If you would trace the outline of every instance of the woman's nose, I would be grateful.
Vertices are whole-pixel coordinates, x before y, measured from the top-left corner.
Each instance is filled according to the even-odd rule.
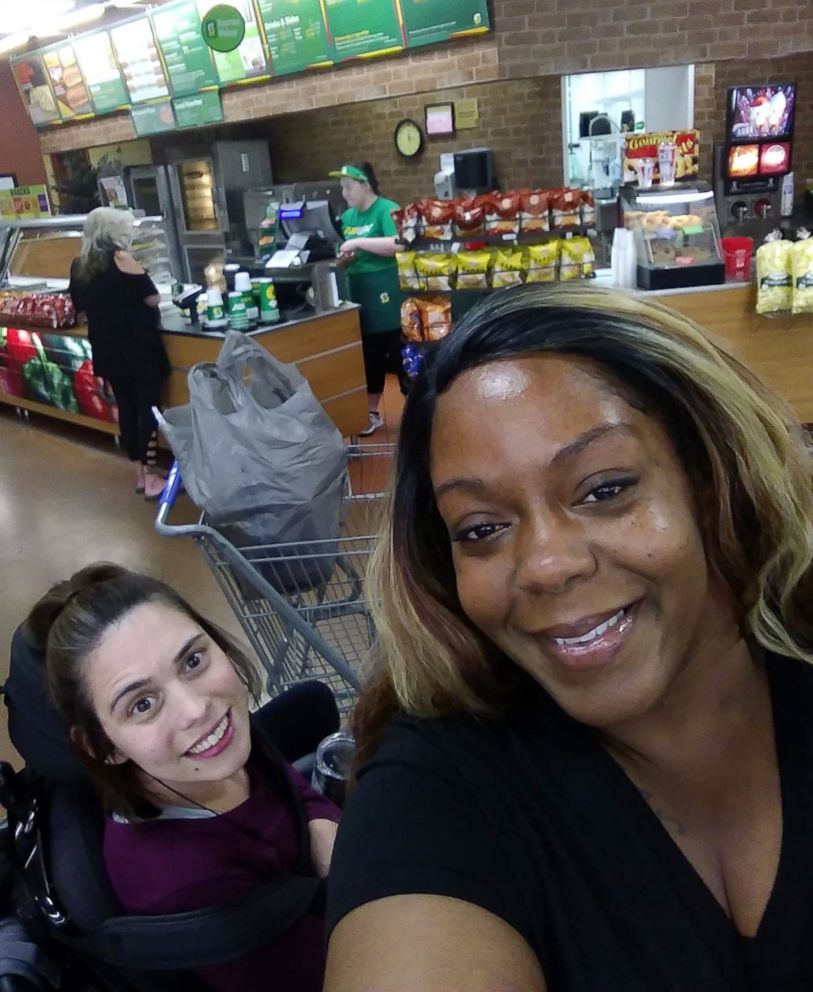
[[[558,518],[544,521],[536,521],[521,534],[518,542],[517,583],[523,591],[532,594],[544,592],[555,593],[563,591],[573,582],[591,576],[595,572],[597,565],[594,549],[578,524]]]
[[[192,726],[205,717],[208,703],[206,697],[188,686],[179,686],[174,693],[174,703],[176,711],[184,726]]]

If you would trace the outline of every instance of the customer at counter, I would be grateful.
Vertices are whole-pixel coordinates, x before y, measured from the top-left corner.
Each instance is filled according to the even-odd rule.
[[[512,289],[473,309],[435,351],[406,399],[391,506],[370,578],[380,657],[354,715],[361,767],[338,833],[329,889],[327,992],[456,990],[726,992],[805,992],[813,987],[813,895],[809,838],[813,829],[813,644],[810,457],[801,432],[782,402],[684,317],[639,297],[574,285]]]
[[[151,500],[158,499],[165,480],[156,467],[157,427],[152,409],[160,406],[162,381],[170,374],[170,367],[160,332],[158,291],[151,278],[128,252],[134,238],[134,219],[131,212],[102,207],[89,212],[85,222],[80,254],[71,266],[69,290],[77,312],[86,313],[95,374],[109,382],[117,402],[122,443],[131,461],[136,462],[136,492]]]
[[[386,371],[400,361],[400,316],[401,294],[395,257],[399,249],[396,239],[398,231],[391,214],[399,205],[381,196],[377,179],[370,162],[345,164],[330,176],[339,177],[348,209],[342,214],[341,221],[345,241],[339,246],[338,264],[346,266],[351,299],[361,306],[360,315],[363,353],[368,396],[369,426],[358,434],[362,436],[371,435],[383,426],[379,406],[385,383]]]

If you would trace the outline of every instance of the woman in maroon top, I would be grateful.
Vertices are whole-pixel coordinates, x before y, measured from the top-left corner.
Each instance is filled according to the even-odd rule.
[[[298,792],[307,822],[313,874],[327,876],[339,812],[289,766],[266,751],[249,726],[249,702],[260,691],[256,669],[230,637],[198,613],[166,584],[112,564],[95,564],[54,587],[31,611],[27,625],[38,643],[45,644],[50,693],[71,730],[71,736],[110,813],[105,833],[104,856],[111,882],[127,912],[172,913],[225,904],[297,867],[300,851],[297,816],[284,797]],[[200,975],[216,990],[320,992],[324,961],[321,923],[315,916],[305,915],[268,948],[237,961],[202,969]]]

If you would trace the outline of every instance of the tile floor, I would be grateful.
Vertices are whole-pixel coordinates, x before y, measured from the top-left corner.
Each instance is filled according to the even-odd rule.
[[[192,540],[160,537],[153,528],[156,503],[147,503],[133,492],[131,465],[109,437],[32,414],[30,421],[18,417],[12,409],[0,404],[0,657],[0,683],[6,677],[10,636],[33,603],[52,584],[93,560],[109,560],[148,572],[170,583],[213,620],[239,636],[239,626]],[[370,442],[395,441],[403,402],[395,378],[390,375],[381,408],[387,427],[370,438]],[[0,758],[16,762],[6,731],[5,708],[0,705]],[[171,519],[176,522],[193,522],[196,508],[182,495]]]

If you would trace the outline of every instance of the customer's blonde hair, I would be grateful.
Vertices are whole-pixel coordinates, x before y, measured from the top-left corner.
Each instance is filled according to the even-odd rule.
[[[520,672],[469,622],[458,600],[449,538],[435,504],[429,470],[433,416],[438,398],[463,371],[495,361],[529,354],[552,353],[586,357],[605,369],[608,381],[632,404],[658,418],[668,432],[700,504],[710,508],[704,534],[709,561],[736,595],[745,635],[766,649],[806,661],[813,661],[811,566],[813,559],[813,491],[810,458],[801,429],[789,407],[691,321],[665,306],[636,295],[581,285],[529,286],[500,293],[470,312],[450,337],[440,344],[416,382],[404,409],[392,494],[383,535],[373,558],[369,580],[378,634],[377,658],[370,682],[356,709],[356,730],[363,758],[373,749],[384,725],[397,710],[421,716],[495,713],[513,692]]]
[[[77,277],[87,283],[98,273],[107,269],[113,256],[117,250],[130,250],[134,236],[134,215],[129,211],[100,206],[88,214],[83,227],[83,238],[79,256]]]

